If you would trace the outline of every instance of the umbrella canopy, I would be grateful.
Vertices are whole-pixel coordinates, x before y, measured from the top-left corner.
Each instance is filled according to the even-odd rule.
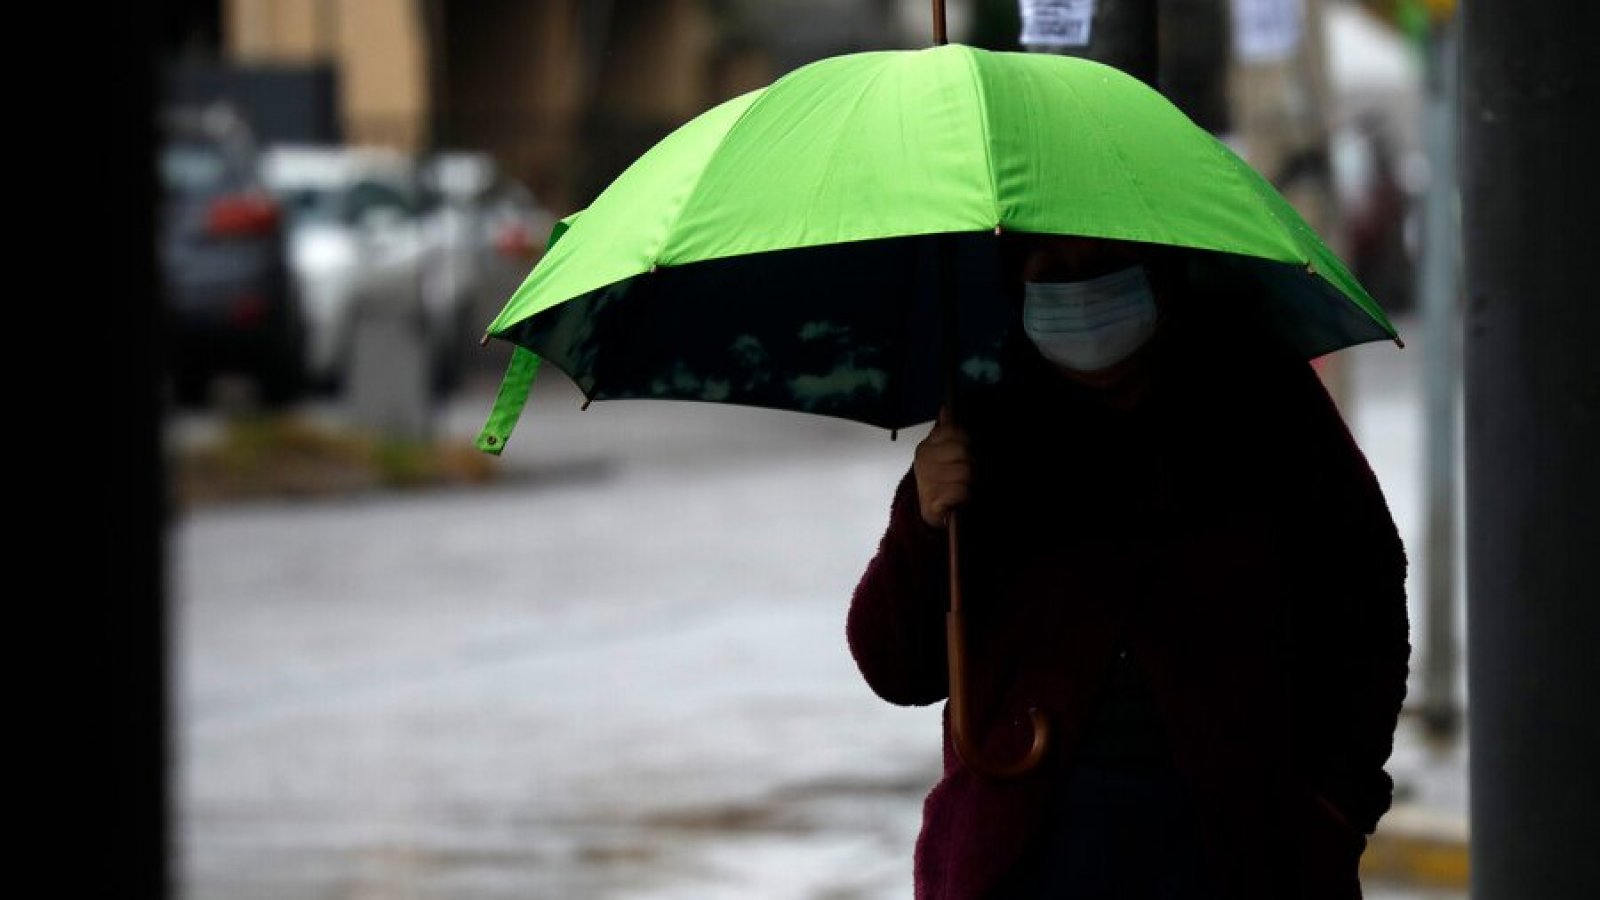
[[[1231,281],[1236,302],[1215,315],[1259,317],[1269,330],[1307,358],[1366,341],[1398,337],[1377,304],[1276,190],[1230,150],[1147,85],[1113,68],[1069,56],[993,52],[952,44],[924,50],[849,54],[816,62],[694,118],[651,149],[604,191],[541,260],[487,330],[563,368],[591,400],[632,397],[695,399],[804,410],[898,428],[933,418],[940,398],[937,291],[940,258],[953,256],[960,304],[962,376],[979,381],[997,377],[993,351],[1009,317],[997,298],[994,234],[1011,231],[1107,238],[1189,248],[1208,276]],[[520,397],[502,390],[500,423]],[[490,453],[504,446],[504,433],[479,442]]]
[[[1190,277],[1229,287],[1195,294],[1218,306],[1207,315],[1242,317],[1308,357],[1367,340],[1399,339],[1377,305],[1283,198],[1249,166],[1145,84],[1108,66],[1070,57],[990,52],[953,44],[926,50],[853,54],[822,60],[703,113],[648,151],[579,215],[562,220],[544,256],[486,332],[517,347],[478,447],[500,453],[543,357],[568,373],[589,400],[616,398],[694,399],[807,411],[896,428],[931,419],[962,383],[998,381],[1002,343],[1014,317],[1000,270],[998,236],[1008,231],[1114,239],[1186,249]],[[957,515],[949,520],[951,604],[947,624],[952,734],[960,757],[982,775],[1010,777],[1033,769],[1049,749],[1049,728],[1042,710],[1033,709],[1034,745],[1021,762],[1002,766],[977,757],[967,703]]]

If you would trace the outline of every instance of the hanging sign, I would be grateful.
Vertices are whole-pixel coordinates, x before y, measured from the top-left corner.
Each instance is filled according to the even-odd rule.
[[[1245,63],[1267,63],[1281,61],[1293,55],[1301,41],[1304,30],[1304,0],[1232,0],[1231,4],[1235,57]]]
[[[1023,28],[1020,43],[1026,46],[1059,47],[1087,47],[1090,42],[1091,26],[1095,10],[1095,0],[1020,0]]]

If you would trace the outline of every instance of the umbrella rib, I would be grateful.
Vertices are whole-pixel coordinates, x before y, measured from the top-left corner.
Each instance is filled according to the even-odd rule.
[[[991,198],[994,208],[994,218],[992,225],[998,227],[1003,224],[998,185],[993,159],[989,106],[986,88],[977,60],[977,53],[967,48],[961,48],[971,72],[980,112],[979,120],[982,131],[982,140],[985,164],[991,190]]]
[[[662,232],[662,243],[651,252],[651,267],[657,266],[661,253],[675,232],[684,212],[693,200],[706,176],[709,166],[701,166],[695,175],[693,183],[685,194],[683,201],[673,215],[671,223]],[[718,138],[716,142],[716,149],[706,158],[714,159],[735,129],[749,116],[754,108],[765,100],[773,84],[767,87],[758,89],[760,95],[746,105]]]
[[[898,331],[895,344],[895,363],[887,391],[889,407],[885,419],[891,423],[891,440],[895,440],[899,429],[898,423],[905,414],[905,384],[907,380],[907,331],[913,305],[915,289],[913,278],[906,278],[902,284],[902,288],[899,292],[898,317]],[[922,241],[913,240],[908,246],[912,264],[909,271],[915,272],[923,250]]]
[[[1296,248],[1302,258],[1296,261],[1307,269],[1309,275],[1332,287],[1340,302],[1351,304],[1370,319],[1393,340],[1399,341],[1398,333],[1380,307],[1373,301],[1371,309],[1360,300],[1347,294],[1324,273],[1315,269],[1316,247],[1320,242],[1316,234],[1287,200],[1281,197],[1267,180],[1258,173],[1252,178],[1254,170],[1237,157],[1233,150],[1217,140],[1218,151],[1234,158],[1237,164],[1226,167],[1235,183],[1247,188],[1285,232],[1294,237]],[[1338,257],[1330,252],[1327,256],[1329,261],[1339,269],[1344,269],[1344,274],[1364,295],[1367,291],[1348,271]],[[1276,199],[1294,215],[1294,221],[1286,220]],[[1303,233],[1310,233],[1310,241],[1304,240]],[[1272,261],[1288,263],[1282,259]]]
[[[1165,219],[1161,217],[1145,192],[1144,183],[1134,173],[1122,149],[1118,140],[1107,140],[1107,145],[1119,163],[1118,169],[1128,183],[1134,187],[1133,193],[1148,213],[1148,221],[1164,223]],[[1084,102],[1077,86],[1069,79],[1062,78],[1062,82],[1077,101],[1080,108],[1097,119],[1096,123],[1104,134],[1112,134],[1113,130],[1091,105]],[[1176,245],[1169,232],[1157,237],[1148,235],[1146,240],[1171,245]]]
[[[1295,236],[1296,249],[1303,258],[1308,255],[1301,243],[1299,234],[1300,228],[1294,223],[1286,221],[1268,195],[1267,190],[1274,190],[1264,178],[1251,178],[1245,172],[1254,170],[1233,152],[1227,145],[1217,140],[1218,147],[1226,153],[1234,156],[1238,164],[1225,167],[1233,180],[1254,195],[1272,218],[1287,233]],[[1311,259],[1302,258],[1292,261],[1304,265],[1310,265]],[[1273,260],[1279,262],[1292,262],[1289,260]]]
[[[871,75],[852,99],[848,110],[841,113],[838,117],[841,121],[847,122],[855,118],[865,102],[868,94],[886,76],[887,66],[879,66]],[[811,221],[811,213],[820,198],[821,193],[818,189],[808,192],[810,200],[807,206],[806,214],[799,218],[802,223]],[[837,147],[843,138],[842,132],[836,132],[832,143],[829,148],[830,152]],[[837,158],[831,152],[824,155],[829,161]],[[830,163],[827,174],[831,175],[832,171],[837,167]]]

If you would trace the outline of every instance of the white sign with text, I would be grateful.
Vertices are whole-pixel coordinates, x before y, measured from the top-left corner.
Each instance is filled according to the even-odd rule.
[[[1086,47],[1090,44],[1091,27],[1095,9],[1095,0],[1020,0],[1023,25],[1020,43],[1026,46],[1071,47]]]
[[[1234,53],[1240,61],[1248,63],[1267,63],[1281,61],[1293,55],[1301,41],[1304,28],[1304,0],[1231,0]]]

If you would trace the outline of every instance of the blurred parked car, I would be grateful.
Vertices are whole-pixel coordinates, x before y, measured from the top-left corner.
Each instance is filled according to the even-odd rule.
[[[263,179],[283,204],[290,220],[289,259],[309,323],[307,369],[314,384],[323,389],[339,390],[348,375],[358,313],[365,303],[400,311],[416,310],[428,344],[431,382],[437,390],[450,386],[458,363],[453,359],[467,308],[474,295],[468,243],[457,235],[411,159],[397,152],[368,148],[277,147],[263,155]]]
[[[423,167],[425,190],[437,200],[437,222],[447,233],[447,240],[466,243],[467,250],[452,257],[461,270],[454,277],[471,288],[472,300],[460,310],[457,333],[445,343],[446,363],[453,378],[460,378],[467,353],[476,348],[479,336],[527,275],[541,253],[555,218],[536,202],[531,192],[504,172],[489,154],[478,152],[449,152],[433,155]]]
[[[162,193],[159,240],[165,314],[169,340],[170,372],[179,403],[201,403],[214,376],[225,371],[254,377],[262,399],[274,405],[295,399],[302,387],[305,326],[287,268],[284,230],[279,206],[258,179],[256,149],[246,124],[229,106],[168,108],[161,117],[162,143],[158,165]]]

